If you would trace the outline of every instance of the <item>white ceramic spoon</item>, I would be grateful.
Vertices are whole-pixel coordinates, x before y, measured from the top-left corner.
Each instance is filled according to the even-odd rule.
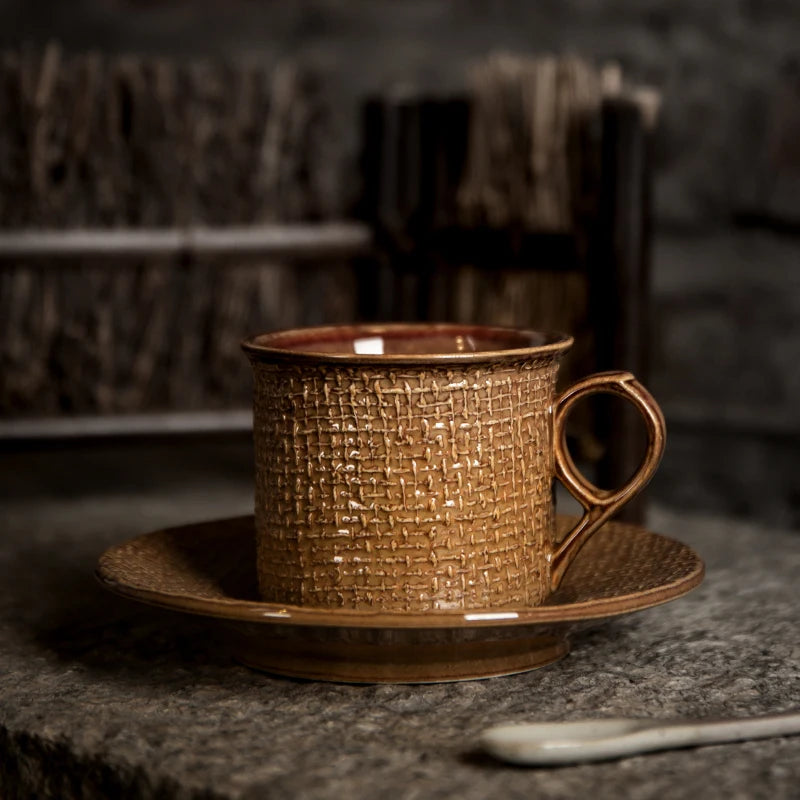
[[[498,759],[521,765],[552,765],[613,759],[654,751],[763,738],[800,734],[800,711],[754,718],[699,721],[630,719],[622,718],[524,724],[509,724],[492,727],[482,734],[481,743],[483,749]]]

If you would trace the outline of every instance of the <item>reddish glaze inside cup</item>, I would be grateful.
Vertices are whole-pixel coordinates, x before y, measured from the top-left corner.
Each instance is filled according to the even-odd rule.
[[[570,337],[561,334],[497,327],[436,324],[401,324],[390,325],[335,326],[297,329],[258,335],[245,340],[243,347],[252,357],[284,355],[322,355],[337,358],[360,357],[439,358],[443,357],[468,358],[470,354],[507,354],[511,351],[552,350],[566,349],[571,342]]]

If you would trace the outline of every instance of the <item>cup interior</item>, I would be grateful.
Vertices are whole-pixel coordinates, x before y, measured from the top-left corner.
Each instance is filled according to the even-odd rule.
[[[380,326],[348,326],[300,329],[260,335],[245,343],[246,349],[280,351],[287,353],[322,354],[336,356],[461,356],[473,353],[500,353],[507,351],[565,345],[570,338],[560,334],[484,326],[430,325],[401,324]]]

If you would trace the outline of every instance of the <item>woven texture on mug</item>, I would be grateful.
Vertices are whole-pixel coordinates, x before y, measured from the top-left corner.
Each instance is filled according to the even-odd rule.
[[[264,600],[301,605],[411,611],[541,604],[547,594],[548,574],[544,553],[552,537],[552,408],[558,359],[550,356],[512,363],[448,368],[355,368],[255,363],[254,428],[256,459],[256,523],[260,587]]]

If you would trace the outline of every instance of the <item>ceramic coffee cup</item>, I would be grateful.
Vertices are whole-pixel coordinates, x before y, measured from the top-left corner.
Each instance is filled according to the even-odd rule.
[[[269,602],[328,608],[402,612],[537,606],[556,588],[569,563],[591,534],[649,481],[661,458],[665,435],[663,415],[652,397],[628,372],[594,374],[556,395],[558,363],[573,342],[569,336],[495,327],[421,324],[396,324],[307,328],[253,336],[242,344],[254,369],[255,510],[258,575],[262,597]],[[601,391],[629,399],[645,419],[649,441],[642,464],[628,484],[615,491],[599,490],[578,472],[565,446],[565,420],[575,401]],[[554,539],[553,477],[558,477],[585,509],[582,519],[560,542]]]

